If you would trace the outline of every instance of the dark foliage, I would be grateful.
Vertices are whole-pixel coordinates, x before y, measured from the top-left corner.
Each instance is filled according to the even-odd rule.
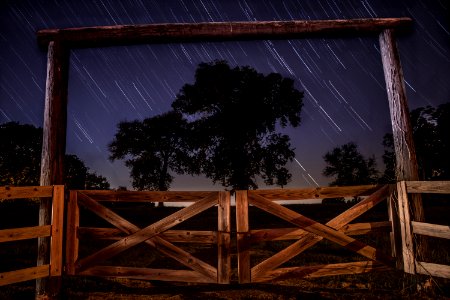
[[[0,143],[0,185],[25,186],[39,185],[42,142],[42,128],[37,128],[32,125],[24,124],[23,125],[16,122],[11,122],[0,124],[0,135],[2,138],[2,143]],[[65,182],[68,188],[73,189],[109,189],[109,184],[105,177],[92,173],[76,155],[65,155]]]
[[[231,68],[226,62],[218,61],[212,63],[201,63],[196,71],[194,84],[185,84],[171,107],[182,113],[191,120],[190,144],[195,146],[192,152],[195,156],[196,167],[189,171],[203,173],[215,183],[220,182],[223,186],[239,189],[257,188],[257,177],[260,176],[266,184],[283,186],[289,182],[291,175],[284,165],[293,159],[294,153],[288,136],[276,132],[276,128],[290,126],[297,127],[300,123],[300,114],[303,104],[303,93],[295,89],[293,80],[274,73],[266,76],[249,67],[239,67]]]

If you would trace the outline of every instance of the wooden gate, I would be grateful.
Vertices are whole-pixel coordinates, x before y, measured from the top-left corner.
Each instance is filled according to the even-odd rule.
[[[139,279],[190,282],[217,283],[229,283],[231,271],[230,264],[230,194],[226,192],[124,192],[102,191],[71,191],[68,207],[66,261],[66,272],[70,275],[86,275],[135,278]],[[194,203],[154,223],[141,228],[129,221],[101,203],[102,201],[119,203],[146,202],[192,202]],[[181,270],[99,265],[106,260],[115,256],[141,243],[145,243],[150,248],[172,258],[190,269]],[[216,231],[202,231],[168,230],[173,227],[202,212],[216,205],[218,206],[218,222]],[[207,243],[217,245],[217,267],[209,264],[192,255],[183,249],[173,244],[173,242],[192,243]],[[116,241],[101,249],[84,257],[79,257],[80,242],[79,237],[86,234],[99,238],[108,238]],[[80,207],[84,207],[116,228],[86,228],[80,227]],[[205,227],[212,224],[204,224]]]
[[[52,198],[52,217],[51,224],[40,226],[13,228],[0,230],[0,243],[30,239],[50,237],[51,241],[50,252],[50,263],[42,265],[6,272],[0,273],[0,286],[30,280],[51,276],[61,276],[62,270],[62,248],[63,226],[64,200],[64,186],[58,185],[53,186],[10,187],[0,187],[0,199],[41,198]]]
[[[296,278],[307,277],[316,277],[332,275],[365,273],[374,270],[386,270],[393,265],[393,257],[382,253],[377,249],[353,238],[349,234],[365,234],[378,227],[391,227],[391,221],[383,222],[348,224],[352,221],[382,201],[388,198],[390,191],[389,186],[360,186],[358,187],[329,187],[313,189],[238,191],[236,195],[236,213],[238,257],[238,274],[240,283],[271,281],[295,274]],[[273,200],[298,200],[360,196],[368,195],[369,196],[325,224],[319,223],[277,203]],[[361,255],[369,260],[346,263],[278,268],[283,264],[310,247],[322,240],[326,239]],[[250,230],[249,225],[248,210],[249,204],[291,223],[298,227],[272,229]],[[296,240],[293,244],[269,258],[252,267],[250,257],[251,245],[257,242],[279,240]]]
[[[416,273],[446,278],[450,278],[450,265],[439,264],[421,261],[417,260],[414,245],[414,235],[421,235],[435,237],[445,239],[450,239],[450,226],[440,225],[414,221],[411,217],[408,194],[450,194],[450,181],[401,181],[397,183],[398,202],[398,206],[402,246],[402,252],[404,271],[411,274],[416,274]]]

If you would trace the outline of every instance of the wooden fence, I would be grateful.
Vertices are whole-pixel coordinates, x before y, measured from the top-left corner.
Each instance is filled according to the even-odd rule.
[[[405,272],[412,274],[416,273],[441,277],[450,278],[450,266],[441,264],[430,263],[417,260],[414,245],[415,235],[422,235],[450,239],[450,227],[448,226],[412,221],[410,215],[410,208],[408,194],[423,194],[427,193],[438,194],[450,194],[450,181],[402,181],[397,183],[398,203],[398,208],[400,223],[402,246],[403,267]]]
[[[300,277],[318,277],[322,276],[363,273],[375,270],[386,270],[393,266],[393,257],[385,254],[375,248],[355,239],[349,235],[365,234],[382,227],[391,227],[391,221],[368,223],[348,224],[379,203],[389,198],[390,192],[389,186],[359,186],[355,187],[330,187],[310,189],[285,190],[287,189],[271,190],[238,191],[236,197],[236,210],[238,261],[238,273],[240,283],[272,281],[290,276]],[[346,211],[337,216],[325,224],[320,223],[291,210],[273,201],[276,200],[301,200],[361,196],[370,195]],[[321,265],[278,268],[284,263],[316,244],[324,238],[361,255],[369,260],[355,262]],[[293,224],[296,228],[284,228],[256,230],[251,230],[249,226],[248,208],[250,204],[258,208]],[[293,244],[254,266],[251,266],[251,245],[258,242],[275,240],[296,240]]]
[[[229,283],[231,274],[230,255],[230,192],[124,192],[102,191],[71,191],[68,207],[66,261],[66,273],[72,275],[112,276],[152,280],[211,283]],[[101,203],[101,202],[192,202],[194,203],[144,228],[140,228]],[[106,260],[115,256],[140,243],[144,243],[152,249],[174,259],[190,269],[184,270],[161,269],[99,265]],[[201,231],[169,230],[175,226],[216,205],[218,209],[218,220],[217,231]],[[217,245],[217,268],[203,261],[173,244],[178,242],[185,243],[208,243]],[[85,257],[79,257],[79,235],[88,235],[95,238],[115,238],[117,241]],[[80,227],[80,207],[84,207],[116,228],[92,228]]]
[[[28,227],[6,229],[0,230],[0,243],[5,242],[9,242],[21,240],[47,237],[51,237],[50,258],[50,264],[42,265],[23,269],[0,273],[0,286],[40,278],[51,276],[61,276],[62,270],[62,254],[64,202],[64,186],[57,185],[53,186],[19,187],[0,187],[0,199],[38,198],[52,198],[52,220],[51,225]]]

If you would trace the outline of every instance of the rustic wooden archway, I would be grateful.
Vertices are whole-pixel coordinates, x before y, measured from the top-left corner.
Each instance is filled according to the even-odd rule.
[[[160,24],[107,26],[61,29],[47,29],[38,31],[38,43],[48,51],[47,73],[43,133],[43,142],[40,185],[63,184],[63,161],[66,145],[68,71],[70,48],[98,47],[130,44],[204,41],[208,40],[267,39],[294,39],[308,37],[360,36],[370,34],[378,34],[389,103],[397,163],[396,168],[397,180],[418,180],[418,171],[402,70],[393,30],[409,27],[413,21],[409,18],[379,18],[369,19],[298,21],[244,22],[233,22],[182,24]],[[42,201],[40,212],[40,224],[49,224],[51,209],[49,201]],[[413,205],[416,220],[423,220],[419,198]],[[45,255],[47,248],[44,241],[40,241],[39,252]],[[38,287],[38,294],[42,293],[42,287]],[[43,257],[40,263],[45,264]]]

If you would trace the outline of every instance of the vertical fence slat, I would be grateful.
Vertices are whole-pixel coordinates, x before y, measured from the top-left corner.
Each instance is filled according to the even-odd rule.
[[[61,276],[62,271],[63,241],[64,207],[64,185],[55,185],[53,189],[52,217],[51,238],[50,266],[50,276]]]
[[[79,208],[77,198],[77,191],[70,191],[70,195],[68,204],[67,215],[66,244],[66,270],[67,274],[71,275],[75,275],[75,264],[78,257],[78,247],[79,243],[77,231],[79,226]]]
[[[398,207],[400,223],[401,231],[402,243],[402,247],[403,265],[405,273],[415,274],[415,257],[411,224],[410,210],[407,191],[406,185],[406,181],[401,181],[397,183],[398,203]]]
[[[230,242],[231,244],[230,235],[230,192],[219,192],[218,195],[218,262],[218,283],[224,284],[228,284],[230,282],[231,272],[231,251]]]
[[[251,276],[250,253],[249,233],[248,210],[248,202],[247,191],[236,191],[236,215],[237,237],[238,259],[238,269],[239,283],[247,283],[251,282]]]
[[[391,254],[396,260],[396,269],[402,269],[403,264],[401,252],[402,246],[401,230],[400,227],[398,206],[399,204],[395,188],[391,188],[390,195],[388,198],[388,212],[389,220],[391,223],[390,241],[391,243]]]

